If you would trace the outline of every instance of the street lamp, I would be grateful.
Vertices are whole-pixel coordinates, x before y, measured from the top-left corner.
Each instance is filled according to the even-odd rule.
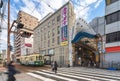
[[[10,41],[10,36],[11,30],[14,25],[15,22],[16,24],[16,21],[14,20],[10,28],[10,0],[8,0],[8,30],[7,43],[7,59],[9,63],[10,59],[10,46],[11,48]],[[22,26],[24,26],[23,24]],[[20,26],[21,26],[21,25],[20,24]]]

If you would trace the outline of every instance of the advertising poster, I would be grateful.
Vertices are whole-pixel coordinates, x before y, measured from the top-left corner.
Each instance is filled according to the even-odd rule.
[[[61,18],[62,16],[61,21],[62,21],[61,24],[61,46],[67,45],[68,43],[68,18],[67,20],[68,13],[68,9],[66,5],[61,11]]]

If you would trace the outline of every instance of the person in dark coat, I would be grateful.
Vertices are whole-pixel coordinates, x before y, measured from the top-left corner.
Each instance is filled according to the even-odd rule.
[[[57,73],[57,69],[58,65],[56,61],[55,60],[53,67],[54,65],[54,72]]]
[[[15,62],[14,61],[10,61],[10,64],[9,62],[7,69],[8,67],[8,74],[7,72],[8,76],[8,80],[6,81],[16,81],[16,78],[14,76],[15,74],[20,73],[20,72],[15,69]]]

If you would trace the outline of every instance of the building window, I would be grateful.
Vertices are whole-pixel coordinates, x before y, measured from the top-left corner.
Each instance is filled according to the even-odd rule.
[[[48,40],[48,48],[50,45],[50,40]]]
[[[56,24],[55,23],[55,19],[52,20],[52,25]]]
[[[118,11],[116,12],[106,16],[106,24],[108,24],[118,21],[120,21],[119,17],[120,13],[120,11]]]
[[[54,43],[54,38],[52,38],[52,43]]]
[[[46,29],[46,27],[44,27],[44,32]]]
[[[50,27],[51,23],[49,21],[48,26],[49,27]]]
[[[44,40],[44,49],[46,46],[46,42]]]
[[[118,41],[120,41],[120,30],[118,33]]]
[[[53,28],[52,33],[52,35],[53,37],[55,32]]]
[[[111,16],[111,22],[115,22],[118,21],[118,15],[119,13],[117,11],[115,14],[114,12]]]
[[[46,53],[46,50],[42,50],[41,53],[43,55],[47,54]]]
[[[106,43],[108,43],[120,41],[120,31],[116,32],[110,33],[106,35]]]
[[[57,34],[60,34],[60,26],[58,26],[57,29]]]
[[[58,35],[57,39],[57,43],[59,46],[60,42],[60,37]]]
[[[113,3],[119,1],[117,0],[106,0],[106,5],[109,5]]]
[[[42,36],[43,37],[41,34],[41,41],[43,40]]]
[[[46,33],[44,33],[44,40],[46,40]]]
[[[43,28],[41,28],[41,33],[43,30]]]
[[[60,20],[60,15],[58,15],[57,18],[57,22],[61,21]]]
[[[48,39],[50,36],[50,31],[48,31]]]
[[[119,18],[118,18],[120,22],[120,10],[118,16],[119,14]]]

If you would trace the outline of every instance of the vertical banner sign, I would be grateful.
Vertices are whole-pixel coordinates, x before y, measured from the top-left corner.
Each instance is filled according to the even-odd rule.
[[[66,5],[63,9],[62,7],[61,14],[61,46],[67,45],[68,43],[68,17],[67,19],[68,13],[68,9]]]

